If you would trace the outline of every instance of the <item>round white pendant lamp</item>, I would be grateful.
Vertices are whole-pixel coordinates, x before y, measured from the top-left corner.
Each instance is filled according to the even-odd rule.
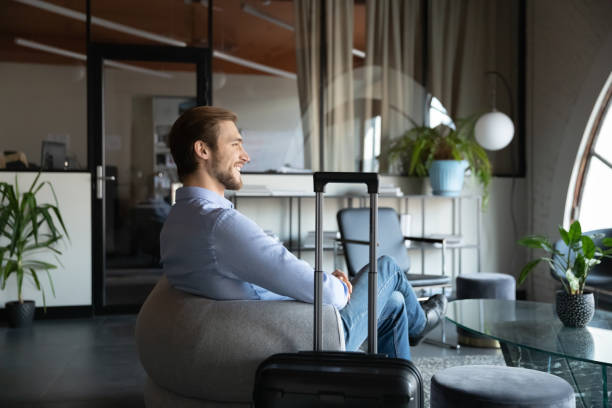
[[[511,142],[514,135],[514,125],[511,119],[504,113],[498,111],[494,111],[485,114],[480,117],[475,124],[474,135],[477,142],[479,144],[485,149],[493,151],[503,149]]]
[[[486,71],[485,74],[490,80],[491,102],[492,111],[482,115],[476,122],[474,130],[474,136],[478,144],[487,150],[493,151],[502,149],[509,145],[513,138],[515,129],[512,119],[507,115],[502,112],[496,110],[496,79],[499,79],[505,87],[508,94],[510,111],[513,107],[512,93],[508,83],[502,75],[496,71]]]

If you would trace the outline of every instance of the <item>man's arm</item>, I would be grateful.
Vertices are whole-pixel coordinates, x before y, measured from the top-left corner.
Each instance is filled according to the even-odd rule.
[[[314,275],[313,268],[306,262],[298,259],[281,244],[270,237],[256,224],[245,216],[234,210],[228,210],[221,215],[213,230],[215,253],[219,267],[223,273],[231,274],[236,278],[257,285],[277,294],[286,296],[302,301],[312,303],[314,295]],[[349,296],[349,284],[336,276],[325,273],[323,277],[323,304],[331,304],[340,309],[345,306]]]

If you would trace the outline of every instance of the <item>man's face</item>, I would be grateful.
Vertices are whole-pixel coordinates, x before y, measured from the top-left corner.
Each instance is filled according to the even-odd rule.
[[[216,150],[212,150],[212,157],[210,170],[210,174],[218,180],[226,189],[233,190],[239,190],[243,184],[240,173],[243,166],[251,160],[242,145],[242,138],[234,122],[230,121],[224,121],[219,123],[219,133]]]

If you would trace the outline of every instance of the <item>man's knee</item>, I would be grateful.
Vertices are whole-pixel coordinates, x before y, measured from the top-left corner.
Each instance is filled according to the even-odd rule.
[[[404,308],[405,310],[405,299],[402,293],[398,291],[394,291],[390,296],[387,302],[386,306],[396,311],[397,312],[401,312]]]
[[[388,266],[397,267],[397,263],[393,257],[387,255],[383,255],[378,258],[378,263],[379,267]]]

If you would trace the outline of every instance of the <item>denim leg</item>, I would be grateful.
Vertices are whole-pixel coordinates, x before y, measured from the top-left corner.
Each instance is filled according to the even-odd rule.
[[[377,261],[377,279],[378,283],[377,312],[379,336],[382,336],[380,332],[381,326],[381,314],[392,295],[396,291],[403,295],[407,320],[408,333],[419,333],[425,326],[426,318],[414,292],[404,273],[390,256],[381,256]],[[369,265],[366,265],[352,281],[353,291],[349,303],[340,312],[344,327],[347,350],[357,350],[367,337],[368,325],[367,315],[368,311],[368,279]]]
[[[408,320],[406,312],[405,297],[399,292],[395,291],[391,295],[379,318],[378,327],[378,352],[389,356],[410,360],[410,350],[408,328]]]

